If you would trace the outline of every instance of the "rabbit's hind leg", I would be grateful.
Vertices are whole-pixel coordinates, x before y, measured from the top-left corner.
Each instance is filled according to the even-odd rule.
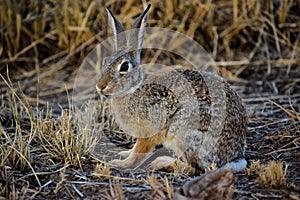
[[[163,169],[171,171],[176,167],[176,161],[179,160],[173,157],[167,156],[161,156],[159,157],[158,157],[153,161],[150,163],[150,167],[153,169],[157,170],[161,170]]]

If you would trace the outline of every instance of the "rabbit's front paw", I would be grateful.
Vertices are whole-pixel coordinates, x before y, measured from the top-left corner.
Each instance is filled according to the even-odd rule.
[[[115,159],[113,160],[112,160],[107,163],[108,165],[109,166],[115,168],[126,168],[122,166],[124,166],[124,165],[123,161],[125,160]]]
[[[139,153],[131,153],[127,158],[123,160],[115,159],[108,162],[108,165],[111,167],[125,169],[133,169],[139,165],[147,156],[149,154]]]

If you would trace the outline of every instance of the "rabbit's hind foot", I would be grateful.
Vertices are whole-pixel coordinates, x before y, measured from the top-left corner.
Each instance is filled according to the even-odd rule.
[[[158,157],[153,161],[150,163],[150,167],[153,169],[158,170],[164,170],[162,169],[170,171],[174,170],[175,166],[176,168],[176,163],[177,159],[169,156],[161,156],[159,157]]]

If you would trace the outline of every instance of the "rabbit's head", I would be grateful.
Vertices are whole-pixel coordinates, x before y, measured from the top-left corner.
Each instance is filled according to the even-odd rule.
[[[97,85],[96,86],[97,91],[102,94],[106,96],[120,96],[128,94],[134,92],[143,82],[145,78],[145,73],[142,66],[140,64],[140,57],[143,41],[146,24],[149,10],[151,5],[149,5],[146,9],[137,19],[133,24],[132,28],[130,31],[129,37],[127,40],[125,29],[123,25],[113,16],[109,9],[106,9],[108,15],[108,19],[114,38],[114,43],[116,51],[110,56],[105,58],[103,62],[103,66],[101,76]]]

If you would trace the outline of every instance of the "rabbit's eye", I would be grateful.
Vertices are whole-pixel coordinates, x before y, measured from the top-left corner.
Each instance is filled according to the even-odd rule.
[[[127,62],[122,63],[120,66],[119,72],[122,74],[125,74],[131,71],[132,67],[132,64],[126,61]]]

